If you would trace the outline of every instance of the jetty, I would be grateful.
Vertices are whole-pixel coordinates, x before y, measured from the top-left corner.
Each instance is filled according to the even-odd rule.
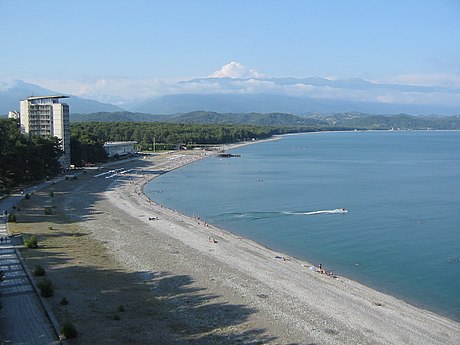
[[[219,158],[220,157],[225,158],[237,157],[241,157],[241,155],[239,154],[233,154],[222,152],[217,154]]]

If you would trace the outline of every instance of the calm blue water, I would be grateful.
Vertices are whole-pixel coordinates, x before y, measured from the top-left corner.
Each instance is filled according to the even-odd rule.
[[[189,215],[198,215],[209,222],[256,241],[269,247],[316,264],[321,263],[328,269],[410,302],[460,321],[460,132],[389,132],[376,132],[319,133],[287,136],[278,141],[261,143],[240,148],[232,152],[242,154],[241,158],[221,159],[214,157],[192,164],[159,177],[145,187],[145,193],[154,200]],[[309,212],[338,209],[343,207],[350,211],[346,214],[303,214]]]

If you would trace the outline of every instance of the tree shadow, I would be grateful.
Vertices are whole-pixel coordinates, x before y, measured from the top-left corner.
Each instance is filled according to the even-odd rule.
[[[235,332],[230,330],[240,324],[246,322],[251,314],[255,313],[257,309],[242,305],[237,305],[222,301],[217,301],[221,296],[206,293],[206,289],[192,287],[193,279],[189,276],[171,276],[167,273],[163,272],[153,280],[153,289],[159,297],[165,300],[169,307],[169,318],[174,320],[174,331],[191,343],[206,344],[266,343],[276,338],[265,335],[265,329],[254,329]]]
[[[88,173],[78,176],[76,180],[72,179],[67,179],[57,183],[51,184],[45,188],[30,195],[28,199],[24,199],[11,211],[16,214],[18,222],[25,223],[50,222],[57,223],[62,223],[83,222],[95,219],[94,215],[99,215],[104,213],[95,208],[96,203],[103,198],[103,193],[117,188],[122,184],[134,182],[147,176],[161,175],[169,171],[167,170],[154,170],[150,169],[142,170],[151,166],[151,162],[145,162],[141,160],[132,163],[127,163],[127,167],[134,166],[129,173],[122,174],[120,170],[116,176],[111,176],[115,174],[111,172],[113,167],[104,168],[100,170],[93,170]],[[20,209],[24,207],[29,208],[26,215]],[[71,204],[68,197],[72,194],[74,200]]]
[[[90,343],[107,344],[150,344],[154,343],[173,344],[264,344],[276,341],[276,337],[269,335],[266,330],[252,326],[250,320],[256,309],[245,305],[228,303],[221,295],[209,293],[207,288],[197,285],[191,276],[152,271],[128,273],[117,269],[105,269],[97,265],[98,260],[104,260],[100,257],[96,258],[93,263],[78,265],[74,264],[75,258],[65,253],[58,254],[46,247],[36,249],[26,249],[22,251],[31,270],[38,264],[47,269],[46,277],[52,281],[55,287],[54,296],[48,299],[61,325],[65,319],[71,319],[80,334],[71,344],[86,344]],[[64,297],[69,302],[66,306],[60,303]],[[46,236],[42,236],[43,240],[47,240]]]

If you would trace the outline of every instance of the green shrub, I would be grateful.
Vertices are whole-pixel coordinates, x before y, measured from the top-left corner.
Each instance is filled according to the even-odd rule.
[[[25,245],[29,248],[37,248],[38,246],[38,241],[35,235],[31,235],[31,236],[26,237],[23,241]]]
[[[46,298],[53,296],[54,292],[54,288],[52,282],[48,279],[44,278],[40,283],[39,281],[38,286],[41,291],[41,295]]]
[[[50,191],[49,194],[50,197],[54,197],[54,192],[52,191]]]
[[[67,299],[64,297],[63,297],[60,303],[62,305],[67,305],[69,303]]]
[[[46,270],[41,265],[37,265],[35,266],[34,275],[37,276],[45,276],[46,272]]]
[[[78,333],[75,327],[71,321],[67,319],[61,327],[61,334],[65,337],[70,339],[71,338],[75,338],[78,334]]]
[[[16,217],[15,213],[10,213],[8,216],[8,222],[15,222],[17,221],[17,217]]]
[[[25,196],[25,200],[26,198],[27,200],[30,199],[30,195],[28,192]]]
[[[123,305],[119,305],[117,310],[120,312],[124,312],[125,310],[124,306]]]
[[[112,320],[114,320],[118,321],[122,318],[117,314],[115,314],[111,316]]]
[[[52,209],[49,207],[45,207],[44,211],[45,215],[52,215]]]

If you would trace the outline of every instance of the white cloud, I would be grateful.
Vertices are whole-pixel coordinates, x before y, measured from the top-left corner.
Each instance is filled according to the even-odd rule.
[[[245,66],[238,62],[231,62],[221,67],[222,68],[212,73],[207,77],[214,78],[221,78],[225,77],[234,78],[262,78],[264,75],[252,69],[249,69]]]

